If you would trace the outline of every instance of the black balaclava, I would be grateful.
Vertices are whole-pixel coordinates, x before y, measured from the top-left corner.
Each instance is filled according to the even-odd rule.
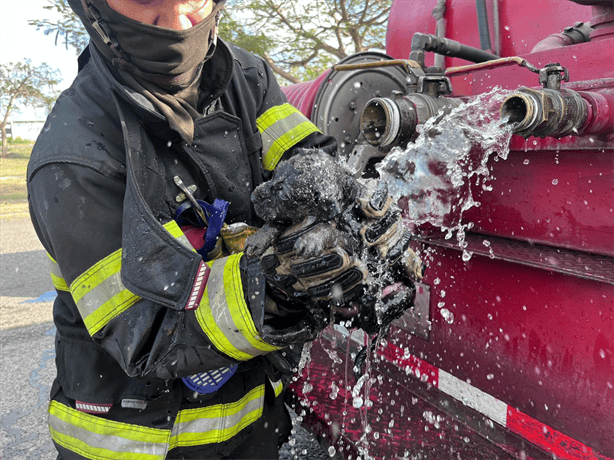
[[[70,6],[81,19],[96,47],[117,70],[124,84],[146,97],[167,119],[171,128],[178,132],[187,142],[192,142],[194,130],[194,119],[202,116],[197,110],[199,80],[204,62],[212,55],[215,49],[219,17],[226,0],[219,0],[209,15],[196,25],[186,30],[175,30],[142,23],[122,15],[112,9],[105,0],[69,0]]]

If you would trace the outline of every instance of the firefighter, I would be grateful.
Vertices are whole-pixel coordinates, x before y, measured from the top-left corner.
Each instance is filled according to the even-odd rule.
[[[275,458],[291,426],[282,395],[289,376],[295,371],[302,344],[314,339],[327,322],[305,306],[306,291],[284,299],[270,299],[260,259],[244,257],[240,246],[258,220],[249,198],[254,188],[269,178],[279,161],[315,148],[333,155],[337,144],[288,103],[264,61],[217,37],[217,25],[225,0],[68,0],[90,35],[90,44],[79,58],[80,71],[71,87],[60,96],[35,145],[28,168],[28,188],[31,219],[50,260],[52,279],[58,294],[54,306],[57,375],[52,385],[48,421],[53,441],[62,459]],[[323,269],[317,275],[318,282],[327,287],[344,271]]]

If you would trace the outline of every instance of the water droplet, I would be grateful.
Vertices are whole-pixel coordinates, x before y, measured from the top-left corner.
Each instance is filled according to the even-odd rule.
[[[552,181],[552,185],[557,185],[559,181],[557,180],[559,179],[553,179]]]
[[[451,324],[454,322],[454,316],[452,312],[445,308],[442,308],[440,311],[441,316],[443,317],[446,323]]]

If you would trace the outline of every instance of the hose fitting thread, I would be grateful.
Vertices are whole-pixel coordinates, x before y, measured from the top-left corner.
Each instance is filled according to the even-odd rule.
[[[512,131],[516,134],[526,138],[530,136],[559,138],[578,133],[586,121],[588,116],[586,103],[578,92],[566,89],[557,90],[544,88],[539,90],[523,87],[505,99],[501,107],[500,113],[501,119],[512,126]]]

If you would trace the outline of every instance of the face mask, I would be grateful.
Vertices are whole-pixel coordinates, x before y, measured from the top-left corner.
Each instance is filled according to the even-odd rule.
[[[119,69],[170,91],[178,90],[189,86],[198,76],[211,46],[215,44],[219,14],[226,0],[221,0],[207,17],[191,28],[184,30],[173,30],[139,22],[124,16],[111,9],[105,0],[81,0],[88,22],[96,32],[90,34],[99,50]]]

